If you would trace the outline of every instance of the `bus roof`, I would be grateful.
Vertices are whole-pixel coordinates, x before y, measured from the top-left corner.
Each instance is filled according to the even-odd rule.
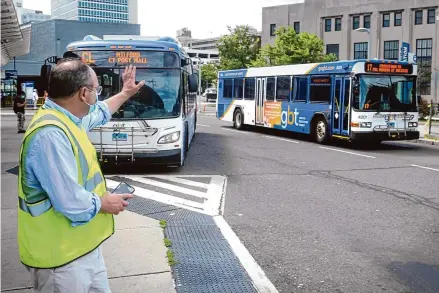
[[[141,50],[168,51],[175,52],[180,55],[181,59],[185,59],[189,58],[189,56],[182,46],[176,43],[170,41],[158,40],[85,40],[77,41],[67,44],[67,51],[82,50],[115,50],[114,46],[116,46],[118,50]]]
[[[359,59],[361,60],[346,60],[333,62],[315,63],[264,67],[219,71],[219,78],[253,77],[264,76],[290,75],[335,74],[365,73],[365,64],[370,63],[383,66],[400,65],[411,68],[411,73],[407,73],[406,75],[417,75],[417,65],[414,63],[386,60],[372,59],[374,60]],[[393,74],[391,73],[382,73],[385,74]]]

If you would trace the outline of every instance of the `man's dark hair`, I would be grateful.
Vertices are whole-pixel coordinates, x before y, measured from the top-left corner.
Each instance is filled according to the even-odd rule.
[[[82,87],[86,86],[90,86],[90,67],[82,62],[81,59],[73,58],[62,58],[57,64],[51,71],[49,76],[48,89],[48,94],[50,98],[55,99],[65,97],[70,97]]]

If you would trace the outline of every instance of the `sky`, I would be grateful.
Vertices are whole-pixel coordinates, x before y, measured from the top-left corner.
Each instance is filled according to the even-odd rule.
[[[252,26],[258,30],[261,30],[262,15],[262,7],[301,2],[304,0],[193,0],[153,0],[138,0],[138,19],[141,26],[141,35],[150,36],[168,36],[175,37],[177,30],[186,27],[192,31],[192,38],[206,38],[219,36],[228,33],[227,26],[244,25],[248,25]],[[30,9],[43,10],[43,13],[50,14],[50,4],[51,0],[23,0],[23,6]]]

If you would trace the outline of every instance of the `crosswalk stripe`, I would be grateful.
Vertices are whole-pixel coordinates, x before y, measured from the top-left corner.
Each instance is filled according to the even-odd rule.
[[[204,183],[191,180],[189,180],[181,178],[166,176],[156,175],[152,177],[154,177],[169,181],[173,181],[174,182],[201,188],[206,189],[210,188],[209,187],[209,184]]]
[[[207,194],[206,193],[190,189],[174,185],[158,181],[149,179],[144,177],[133,176],[129,179],[143,183],[174,191],[190,195],[196,197],[203,198],[207,198]]]
[[[199,212],[204,210],[204,206],[203,204],[173,196],[161,193],[140,187],[136,186],[134,194],[141,197],[158,201],[163,203],[172,205]],[[106,178],[107,186],[111,188],[115,188],[120,183]]]

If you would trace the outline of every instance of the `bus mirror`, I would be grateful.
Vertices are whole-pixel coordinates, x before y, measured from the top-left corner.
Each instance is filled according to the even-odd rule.
[[[189,92],[196,92],[198,89],[198,76],[194,74],[190,74],[192,75],[189,75]]]

